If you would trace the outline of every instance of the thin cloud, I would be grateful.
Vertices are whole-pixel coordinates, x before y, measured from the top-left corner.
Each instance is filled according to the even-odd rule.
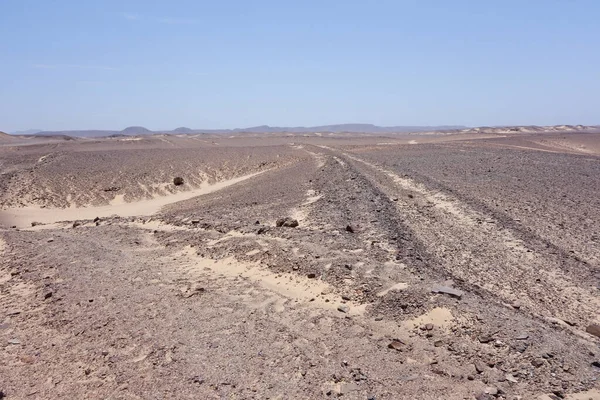
[[[89,65],[67,64],[36,64],[32,67],[42,69],[88,69],[111,70],[118,70],[118,68],[108,66],[94,65]]]

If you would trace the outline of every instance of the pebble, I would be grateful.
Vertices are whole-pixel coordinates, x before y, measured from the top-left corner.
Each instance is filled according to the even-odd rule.
[[[404,347],[404,343],[398,340],[393,340],[393,341],[389,343],[387,347],[401,352]]]
[[[586,332],[590,334],[595,336],[600,337],[600,325],[598,324],[591,324],[586,328]]]
[[[49,291],[45,293],[43,297],[45,298],[43,299],[48,299],[52,297],[53,296],[53,292]]]
[[[475,369],[477,373],[483,373],[485,369],[484,365],[482,363],[478,362],[477,361],[474,365]]]
[[[538,358],[533,360],[532,359],[531,363],[534,367],[538,368],[542,366],[545,362],[544,359]]]
[[[439,293],[446,294],[452,297],[459,299],[463,296],[463,292],[457,289],[445,286],[437,286],[432,289],[433,294],[434,293]]]
[[[15,338],[11,338],[13,339],[8,339],[8,344],[16,345],[21,344],[20,340]]]
[[[52,238],[50,238],[46,240],[48,241],[46,242],[50,243],[54,242],[54,239]]]
[[[337,308],[337,310],[344,313],[348,313],[350,309],[350,307],[348,305],[344,304],[340,304]]]
[[[527,340],[529,337],[530,336],[526,333],[522,333],[518,335],[514,338],[517,340]]]

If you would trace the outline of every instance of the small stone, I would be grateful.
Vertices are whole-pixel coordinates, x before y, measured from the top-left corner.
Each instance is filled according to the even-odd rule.
[[[473,381],[475,379],[473,375],[468,375],[467,378],[469,381]]]
[[[479,373],[479,374],[484,372],[485,368],[483,364],[479,362],[475,362],[474,365],[476,372]]]
[[[518,383],[518,381],[513,375],[509,374],[507,374],[506,376],[505,374],[505,379],[509,382],[514,383]]]
[[[308,273],[307,276],[309,279],[313,279],[316,278],[316,274],[314,273]]]
[[[348,305],[344,304],[340,304],[337,308],[337,310],[344,313],[348,313],[350,309],[350,307]]]
[[[425,330],[430,331],[434,329],[434,325],[431,323],[427,323],[425,326]]]
[[[398,340],[394,340],[390,342],[387,347],[394,350],[401,351],[402,351],[405,346],[404,343]]]
[[[514,338],[517,340],[527,340],[529,337],[530,336],[526,333],[522,333],[518,335]]]
[[[191,224],[196,225],[200,223],[200,220],[196,219],[192,219],[194,220],[191,220]]]
[[[179,186],[184,184],[184,179],[181,177],[176,177],[173,179],[173,183],[175,186]]]
[[[345,229],[347,231],[345,232],[354,233],[354,230],[352,226],[351,225],[347,225]]]
[[[445,286],[437,286],[432,289],[433,294],[434,293],[439,293],[446,294],[452,297],[459,299],[461,299],[463,292],[457,289]]]
[[[591,365],[597,368],[600,368],[600,361],[595,361],[591,363]]]
[[[52,238],[50,238],[46,240],[48,241],[46,242],[50,243],[54,242],[54,239]]]
[[[586,328],[586,332],[590,334],[595,336],[600,337],[600,325],[598,324],[591,324]]]
[[[518,310],[519,309],[521,308],[521,303],[517,301],[516,301],[512,303],[512,307]]]
[[[498,388],[492,386],[484,388],[484,393],[486,394],[490,394],[488,395],[494,396],[498,395],[499,391]]]
[[[100,221],[100,218],[99,217],[95,217],[93,220],[94,223],[96,223]]]
[[[538,368],[545,364],[545,360],[540,358],[537,358],[533,360],[532,359],[531,363],[534,367]]]
[[[299,224],[297,220],[290,217],[286,217],[284,218],[280,218],[276,220],[276,226],[279,227],[291,227],[293,228],[298,226]]]
[[[81,225],[82,224],[78,221],[74,221],[72,225],[73,228],[75,228]]]
[[[12,339],[8,339],[8,344],[14,345],[18,345],[21,344],[20,340],[15,338],[10,338]]]
[[[51,291],[46,292],[43,296],[45,298],[43,299],[48,299],[52,297],[53,296],[53,292]]]
[[[442,340],[438,340],[434,342],[434,346],[436,347],[440,347],[444,345],[442,344],[444,344]]]
[[[342,300],[346,301],[350,301],[351,300],[350,296],[347,295],[343,295],[341,296]]]
[[[480,335],[478,339],[480,343],[489,343],[493,341],[494,340],[491,336],[487,335],[482,335],[481,337]]]

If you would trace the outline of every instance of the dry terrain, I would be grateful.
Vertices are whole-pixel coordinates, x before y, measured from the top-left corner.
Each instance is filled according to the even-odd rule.
[[[600,134],[594,132],[505,130],[470,130],[447,135],[331,136],[307,135],[161,135],[92,139],[0,137],[0,399],[438,399],[600,399]],[[174,177],[183,177],[183,185],[173,185]]]

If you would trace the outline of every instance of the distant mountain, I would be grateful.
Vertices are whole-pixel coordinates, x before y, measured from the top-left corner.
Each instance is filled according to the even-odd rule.
[[[131,126],[122,130],[120,133],[124,135],[137,135],[152,134],[153,132],[144,127],[138,126]]]
[[[29,135],[36,134],[43,131],[40,129],[30,129],[22,131],[17,131],[11,132],[11,134],[16,135]]]
[[[596,131],[600,128],[596,126],[570,125],[544,126],[522,126],[469,128],[464,126],[394,126],[384,127],[371,124],[339,124],[335,125],[328,125],[308,127],[273,127],[266,125],[245,128],[227,129],[193,129],[185,127],[180,127],[170,131],[152,131],[140,126],[131,126],[120,131],[112,130],[84,130],[62,131],[45,131],[37,132],[34,136],[51,136],[66,135],[74,137],[84,137],[88,138],[114,136],[133,136],[155,134],[212,134],[268,133],[300,134],[321,133],[341,134],[348,133],[378,134],[382,135],[399,133],[448,132],[479,133],[511,133],[550,132],[587,132]]]

